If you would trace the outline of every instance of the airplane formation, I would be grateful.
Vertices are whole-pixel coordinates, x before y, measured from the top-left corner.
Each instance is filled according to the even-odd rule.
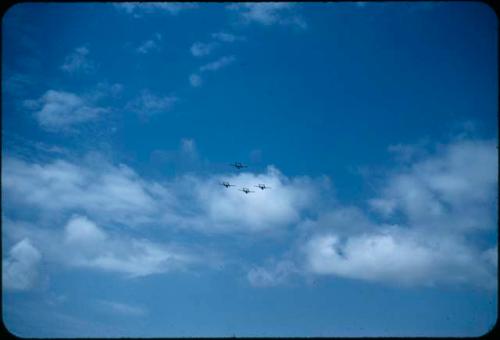
[[[229,164],[239,170],[248,167],[248,166],[240,162],[236,162],[231,164]],[[253,191],[246,187],[243,187],[237,190],[244,192],[246,194],[253,193],[256,191]],[[271,187],[267,186],[264,184],[259,184],[254,186],[262,190],[269,189],[271,189]],[[225,187],[226,189],[230,187],[235,185],[228,182],[224,181],[219,183],[221,185]]]

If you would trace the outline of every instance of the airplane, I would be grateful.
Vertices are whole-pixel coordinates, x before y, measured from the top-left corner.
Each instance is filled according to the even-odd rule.
[[[245,187],[241,189],[238,190],[245,192],[244,193],[246,194],[255,192],[250,190],[249,189]]]
[[[236,162],[232,164],[229,165],[236,167],[234,168],[240,169],[245,167],[249,167],[248,166],[243,164],[240,162]]]
[[[254,187],[257,187],[261,189],[262,190],[269,189],[272,187],[269,187],[264,184],[259,184]]]
[[[224,181],[218,184],[225,186],[227,188],[231,186],[236,186],[234,185],[229,183],[229,182]]]

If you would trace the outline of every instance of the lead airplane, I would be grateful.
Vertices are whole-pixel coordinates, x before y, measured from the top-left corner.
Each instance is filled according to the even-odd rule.
[[[241,188],[243,189],[239,189],[239,190],[244,192],[246,194],[255,192],[253,191],[252,191],[245,187]]]
[[[235,168],[239,169],[244,168],[249,166],[243,164],[240,162],[236,162],[229,165],[236,167]]]
[[[269,189],[272,187],[269,187],[264,184],[259,184],[254,187],[257,187],[261,189],[262,190]]]
[[[229,183],[229,182],[224,181],[218,184],[225,186],[227,188],[231,186],[236,186],[234,185]]]

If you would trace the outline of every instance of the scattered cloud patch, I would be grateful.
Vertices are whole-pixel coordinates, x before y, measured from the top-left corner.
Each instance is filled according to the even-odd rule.
[[[158,50],[160,46],[159,44],[162,38],[162,34],[156,33],[153,38],[148,40],[144,42],[136,49],[137,53],[142,54],[147,54],[152,51],[154,50]]]
[[[196,147],[195,142],[193,139],[183,138],[181,141],[181,151],[187,154],[195,154],[196,152]]]
[[[126,104],[126,109],[137,113],[143,117],[145,117],[157,114],[164,112],[170,111],[178,100],[178,98],[172,95],[162,96],[157,95],[152,93],[148,90],[143,90],[140,95],[131,101]]]
[[[34,247],[28,238],[25,238],[16,244],[10,249],[8,258],[2,260],[2,281],[4,289],[11,290],[16,290],[20,291],[33,289],[38,279],[38,268],[42,258],[42,256],[38,249]]]
[[[214,43],[208,43],[196,42],[194,43],[193,43],[190,49],[191,54],[196,57],[201,57],[209,55],[216,46],[216,44]]]
[[[227,10],[235,11],[245,24],[254,22],[260,24],[268,26],[275,24],[288,25],[296,26],[302,29],[307,28],[307,24],[300,16],[293,14],[293,8],[296,4],[284,2],[275,3],[271,2],[262,2],[258,3],[237,3],[226,6]]]
[[[202,85],[203,81],[200,75],[194,73],[189,76],[189,81],[192,87],[199,87]]]
[[[88,59],[88,56],[90,53],[89,49],[85,46],[82,46],[77,48],[65,58],[65,60],[61,68],[64,71],[71,74],[76,72],[87,73],[94,71],[95,67],[93,62]]]
[[[230,56],[224,56],[214,62],[208,63],[200,67],[200,71],[202,72],[209,71],[216,71],[229,65],[235,61],[237,59],[232,55]]]
[[[105,81],[106,82],[100,82],[95,86],[97,87],[86,96],[87,99],[88,97],[91,101],[95,102],[104,98],[119,98],[123,92],[124,86],[119,83],[113,83],[111,84]]]
[[[52,90],[48,90],[42,97],[36,100],[25,100],[24,105],[27,109],[35,110],[34,115],[40,126],[47,131],[54,131],[67,129],[75,125],[89,121],[95,120],[108,111],[108,109],[94,105],[91,101],[84,97],[68,92]]]
[[[151,2],[147,3],[137,2],[124,2],[122,3],[114,4],[115,8],[116,8],[125,12],[132,15],[137,18],[141,17],[143,14],[160,13],[167,13],[172,15],[176,15],[182,11],[189,9],[193,9],[198,7],[198,5],[194,3],[187,3],[165,2]]]

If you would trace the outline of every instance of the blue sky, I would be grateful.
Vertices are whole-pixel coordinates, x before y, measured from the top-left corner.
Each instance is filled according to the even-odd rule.
[[[190,336],[476,336],[485,333],[497,322],[497,93],[497,21],[495,13],[483,3],[342,3],[96,4],[17,4],[2,18],[2,271],[3,323],[13,334],[27,337],[122,336],[143,337]],[[228,165],[236,160],[249,165],[240,171]],[[256,191],[247,195],[236,189],[245,186]],[[237,186],[226,189],[218,183],[226,180]],[[272,187],[266,191],[253,187],[260,182]]]

